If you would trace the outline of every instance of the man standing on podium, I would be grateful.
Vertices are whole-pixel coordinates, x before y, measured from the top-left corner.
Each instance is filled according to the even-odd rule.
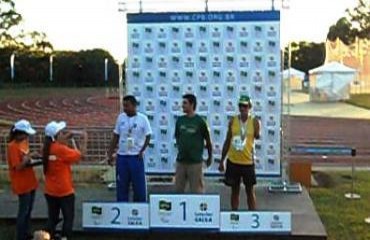
[[[145,202],[147,193],[146,190],[145,169],[144,162],[144,153],[149,143],[152,132],[148,119],[144,114],[137,112],[137,105],[138,103],[134,96],[128,95],[123,98],[123,110],[125,111],[118,116],[115,127],[113,131],[113,135],[108,153],[108,162],[111,166],[114,162],[114,151],[118,143],[118,148],[116,160],[116,166],[117,202],[128,202],[129,198],[129,194],[130,184],[132,184],[134,196],[133,197],[134,202]]]
[[[202,117],[195,113],[196,105],[197,104],[196,97],[192,94],[185,94],[183,97],[182,107],[185,114],[177,119],[175,129],[175,136],[178,149],[175,178],[176,193],[184,193],[187,182],[189,183],[190,193],[203,193],[204,189],[203,172],[202,172],[204,143],[206,143],[206,147],[208,152],[208,158],[206,162],[208,168],[212,162],[212,147],[209,130],[206,122],[202,118]]]
[[[258,120],[250,115],[249,112],[252,106],[249,96],[242,95],[239,100],[239,115],[232,117],[229,123],[227,135],[223,146],[221,160],[219,167],[219,172],[225,172],[225,167],[224,163],[227,155],[225,178],[225,184],[231,187],[232,192],[231,195],[231,206],[233,211],[238,210],[239,206],[240,183],[242,178],[244,184],[247,197],[248,210],[256,210],[256,199],[254,186],[256,183],[256,178],[253,154],[254,139],[260,139],[260,125]]]

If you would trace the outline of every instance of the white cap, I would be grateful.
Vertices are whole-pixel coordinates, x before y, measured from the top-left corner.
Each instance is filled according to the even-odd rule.
[[[53,139],[60,131],[66,127],[66,122],[62,121],[58,122],[54,121],[50,121],[45,127],[45,136],[51,137]]]
[[[36,133],[36,130],[32,128],[30,122],[26,120],[23,119],[18,121],[14,124],[14,128],[13,131],[17,131],[16,130],[24,132],[30,135],[32,135]]]

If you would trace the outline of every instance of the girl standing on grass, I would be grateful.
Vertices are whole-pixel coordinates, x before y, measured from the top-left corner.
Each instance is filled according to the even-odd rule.
[[[9,138],[9,142],[7,146],[7,159],[12,190],[14,194],[18,195],[19,202],[18,203],[18,209],[16,225],[16,240],[25,240],[30,238],[29,230],[30,220],[35,196],[35,192],[38,186],[38,182],[34,171],[31,165],[31,157],[35,157],[37,153],[31,154],[29,151],[29,136],[35,134],[36,132],[31,126],[31,124],[26,120],[20,120],[13,125],[10,131]]]
[[[43,167],[45,178],[45,196],[48,207],[48,219],[47,230],[50,234],[53,240],[55,237],[55,228],[59,221],[59,213],[62,212],[63,218],[63,223],[61,235],[61,239],[67,239],[71,237],[74,217],[74,207],[75,197],[71,169],[71,165],[79,161],[86,150],[87,136],[86,132],[65,132],[66,122],[58,122],[52,121],[45,126],[45,138],[43,148]],[[84,138],[80,147],[81,151],[79,151],[73,138],[73,134],[79,134]],[[72,141],[73,148],[69,147],[67,144],[68,140]]]

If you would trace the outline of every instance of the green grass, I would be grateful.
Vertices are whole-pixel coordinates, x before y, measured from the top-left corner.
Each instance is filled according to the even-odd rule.
[[[357,106],[365,108],[370,110],[370,94],[352,94],[349,100],[346,100],[347,103]]]
[[[370,239],[370,225],[365,223],[364,219],[370,216],[370,171],[362,171],[360,172],[356,172],[355,183],[355,192],[361,194],[361,199],[357,200],[349,200],[344,197],[345,193],[351,192],[351,180],[349,172],[332,172],[320,173],[323,186],[319,187],[311,188],[310,193],[312,199],[323,223],[327,231],[329,240],[345,240],[349,239],[354,240],[361,240]]]

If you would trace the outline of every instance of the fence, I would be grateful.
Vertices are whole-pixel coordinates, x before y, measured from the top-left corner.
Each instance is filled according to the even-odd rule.
[[[113,130],[112,128],[106,128],[102,127],[96,128],[91,127],[86,129],[88,133],[88,137],[87,152],[85,156],[83,163],[92,165],[101,163],[105,159],[107,150],[108,150]],[[9,129],[0,129],[0,163],[2,164],[6,163],[7,148]],[[42,147],[44,137],[43,133],[43,129],[40,127],[36,127],[37,133],[33,136],[30,137],[30,151],[40,151]],[[80,140],[79,137],[75,137],[77,142]]]

